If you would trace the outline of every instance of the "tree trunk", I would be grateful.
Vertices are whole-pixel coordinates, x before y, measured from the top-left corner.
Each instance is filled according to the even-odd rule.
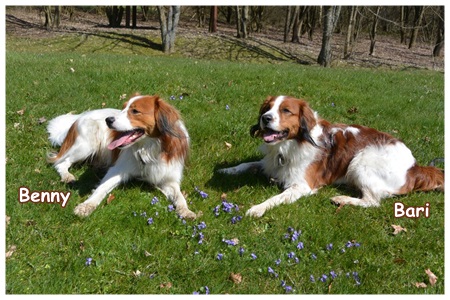
[[[174,52],[175,46],[175,41],[176,31],[179,19],[180,13],[180,6],[171,6],[167,7],[163,6],[159,6],[157,7],[159,14],[159,18],[161,30],[162,49],[164,53],[170,53]]]
[[[45,26],[47,30],[49,30],[55,27],[58,28],[60,25],[60,20],[61,6],[55,6],[54,9],[54,13],[52,13],[52,6],[44,6],[43,9],[45,17],[45,21],[44,26]]]
[[[110,28],[111,27],[120,27],[121,22],[122,20],[124,9],[122,6],[107,6],[106,8],[106,12],[108,19]]]
[[[317,15],[320,13],[321,7],[313,6],[309,13],[310,17],[309,24],[310,22],[310,27],[308,33],[308,37],[311,42],[313,39],[314,32],[316,28],[317,22]]]
[[[422,21],[424,10],[424,6],[415,6],[414,8],[415,12],[414,27],[412,31],[409,45],[409,49],[413,48],[416,42],[417,37],[419,29],[420,26]]]
[[[339,18],[340,11],[341,7],[339,6],[325,6],[324,9],[323,33],[322,44],[321,50],[319,55],[317,61],[320,65],[326,67],[330,67],[332,59],[331,42],[333,33]]]
[[[291,30],[292,24],[292,6],[287,6],[285,20],[284,37],[283,41],[286,43],[288,39],[289,34]]]
[[[348,28],[346,36],[346,40],[344,46],[344,59],[348,59],[351,55],[353,46],[353,41],[354,41],[353,37],[354,35],[353,33],[355,28],[356,18],[357,6],[351,6],[350,9],[349,15]]]
[[[376,12],[373,18],[372,28],[371,29],[370,34],[369,32],[371,42],[370,44],[369,55],[371,55],[371,57],[374,53],[374,51],[376,40],[376,36],[378,21],[378,16],[381,8],[379,5],[376,10]]]
[[[249,7],[247,6],[237,6],[236,9],[236,15],[237,33],[237,37],[240,38],[246,38],[248,37],[247,26],[247,22],[249,18]]]
[[[436,43],[434,48],[433,51],[433,57],[438,57],[442,55],[442,51],[444,44],[444,6],[440,6],[440,13],[438,17],[439,19],[439,23],[437,33]]]
[[[218,11],[218,7],[216,6],[211,6],[210,13],[209,31],[210,32],[212,33],[217,32],[217,27]]]
[[[300,6],[295,6],[294,8],[294,12],[292,16],[292,35],[291,42],[299,42],[299,36],[300,18]]]

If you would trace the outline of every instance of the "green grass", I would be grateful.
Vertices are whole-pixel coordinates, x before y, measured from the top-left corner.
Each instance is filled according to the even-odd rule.
[[[364,124],[390,133],[402,139],[412,150],[419,163],[426,164],[434,157],[444,157],[444,75],[438,72],[413,70],[327,69],[289,64],[248,64],[169,57],[83,52],[67,49],[55,51],[19,50],[9,44],[6,54],[6,214],[12,218],[6,229],[6,247],[16,244],[17,250],[6,262],[6,294],[188,294],[208,288],[212,294],[285,294],[281,279],[300,294],[444,294],[444,196],[440,193],[419,193],[384,201],[381,207],[368,209],[346,206],[338,212],[328,199],[344,191],[335,187],[326,187],[313,196],[273,209],[260,219],[244,218],[234,225],[230,222],[232,216],[242,216],[248,208],[279,192],[278,188],[259,176],[222,177],[214,172],[217,168],[260,158],[257,148],[261,141],[249,137],[249,128],[256,122],[259,106],[267,95],[286,94],[305,98],[322,117],[335,122]],[[44,124],[38,125],[39,118],[44,117],[48,120],[62,113],[100,108],[103,102],[109,107],[122,107],[121,95],[136,92],[158,94],[177,107],[183,116],[192,139],[190,160],[185,169],[183,184],[191,210],[204,212],[199,220],[184,222],[167,210],[168,202],[159,192],[138,181],[114,189],[115,199],[107,206],[104,202],[89,218],[81,219],[73,215],[73,207],[86,199],[103,175],[84,166],[73,168],[79,182],[72,187],[59,182],[59,175],[45,160],[45,154],[51,150]],[[18,203],[18,190],[22,185],[34,190],[70,191],[72,195],[65,210],[58,205]],[[394,219],[393,201],[415,206],[431,203],[431,217],[416,219]],[[228,201],[239,205],[240,211],[215,217],[213,210],[219,204],[222,193],[226,193]],[[291,242],[284,238],[289,226],[302,231],[297,242]],[[203,244],[198,244],[199,237],[192,228],[201,222],[206,222]],[[435,287],[430,286],[424,270],[429,268],[439,278]],[[340,276],[325,283],[318,280],[323,273],[329,276],[332,270]],[[409,231],[393,236],[391,224],[399,224]],[[229,278],[231,272],[242,274],[242,283],[233,283]],[[358,241],[361,246],[340,251],[348,241]],[[221,240],[239,238],[239,246],[228,246]],[[195,186],[209,194],[205,200],[195,191]],[[294,251],[300,263],[289,260],[287,254]],[[415,288],[414,283],[423,281],[429,285],[424,289]],[[185,94],[184,100],[169,100],[170,96]],[[351,272],[358,272],[361,284],[356,284]],[[154,225],[146,225],[147,217],[154,217]],[[149,204],[154,195],[160,200],[156,205]],[[304,250],[296,249],[298,240],[304,243]],[[268,274],[268,267],[272,267],[279,276]],[[93,258],[92,266],[85,266],[86,258]],[[241,246],[246,250],[241,257],[238,252]],[[224,255],[222,260],[215,259],[219,252]],[[231,150],[225,147],[225,142],[233,144]],[[310,274],[315,277],[316,283],[310,283]],[[256,253],[257,259],[251,259],[250,253]],[[331,242],[334,249],[325,250]],[[141,276],[133,275],[139,269]],[[16,112],[24,109],[23,116]]]

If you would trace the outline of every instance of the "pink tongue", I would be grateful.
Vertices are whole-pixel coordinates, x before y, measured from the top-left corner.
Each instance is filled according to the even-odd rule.
[[[108,149],[111,150],[112,150],[126,143],[128,140],[133,134],[133,132],[129,132],[131,133],[125,134],[122,136],[113,141],[108,145]]]
[[[265,134],[264,134],[263,138],[265,142],[271,142],[275,140],[278,136],[280,134],[276,133],[267,133]]]

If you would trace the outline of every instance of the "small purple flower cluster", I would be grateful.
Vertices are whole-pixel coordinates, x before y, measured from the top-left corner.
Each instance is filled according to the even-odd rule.
[[[196,186],[194,187],[196,188],[194,188],[196,192],[198,192],[200,196],[204,199],[206,199],[208,196],[209,195],[205,192],[201,190]]]
[[[157,196],[153,197],[150,203],[152,204],[150,205],[154,205],[159,202],[158,198],[156,197]]]
[[[233,212],[233,210],[236,212],[240,211],[239,210],[239,206],[230,202],[229,203],[226,199],[222,199],[222,203],[221,204],[216,206],[213,210],[214,215],[217,217],[219,216],[221,211],[222,211],[229,214]],[[234,224],[235,224],[241,221],[242,220],[242,216],[238,216],[233,216],[231,219],[231,223]]]
[[[281,280],[281,288],[282,286],[285,290],[285,293],[292,293],[293,291],[293,290],[292,286],[286,285],[286,282],[283,280]]]
[[[93,260],[90,256],[89,258],[86,258],[85,266],[86,265],[87,266],[91,266],[93,262]]]
[[[278,277],[278,274],[270,267],[268,267],[268,273],[272,275],[276,278]]]
[[[204,235],[202,231],[204,229],[207,227],[205,222],[203,220],[202,222],[193,227],[193,232],[192,236],[193,238],[197,236],[198,236],[198,244],[203,244]],[[197,230],[199,230],[198,234],[197,235]]]
[[[210,295],[210,291],[208,287],[209,286],[203,286],[205,287],[201,287],[200,290],[201,291],[195,291],[194,290],[193,295],[200,295],[200,293],[201,293],[205,292],[203,293],[208,295],[209,293]]]
[[[233,239],[229,240],[225,239],[221,240],[228,245],[232,246],[236,246],[237,245],[237,241]]]
[[[183,100],[184,96],[182,93],[181,96],[180,94],[177,98],[177,96],[173,95],[170,96],[170,100],[176,100],[178,98],[179,100]]]
[[[288,227],[287,231],[289,231],[283,235],[286,240],[290,240],[292,242],[296,242],[301,234],[301,230],[298,231],[291,227]]]

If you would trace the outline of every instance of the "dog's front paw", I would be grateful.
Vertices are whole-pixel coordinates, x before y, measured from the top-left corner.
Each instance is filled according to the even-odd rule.
[[[199,212],[199,215],[196,214],[190,210],[186,208],[181,208],[183,209],[177,209],[176,211],[178,215],[184,219],[193,220],[202,215]]]
[[[65,175],[61,177],[61,182],[63,182],[69,184],[73,184],[76,180],[75,176],[70,173],[69,173],[65,174]]]
[[[256,218],[262,217],[266,210],[263,205],[259,204],[259,205],[252,206],[248,211],[247,209],[246,215],[252,217],[258,217]]]
[[[77,205],[74,210],[74,213],[80,217],[86,217],[90,215],[96,208],[96,205],[95,205],[91,203],[82,203],[78,205]]]

